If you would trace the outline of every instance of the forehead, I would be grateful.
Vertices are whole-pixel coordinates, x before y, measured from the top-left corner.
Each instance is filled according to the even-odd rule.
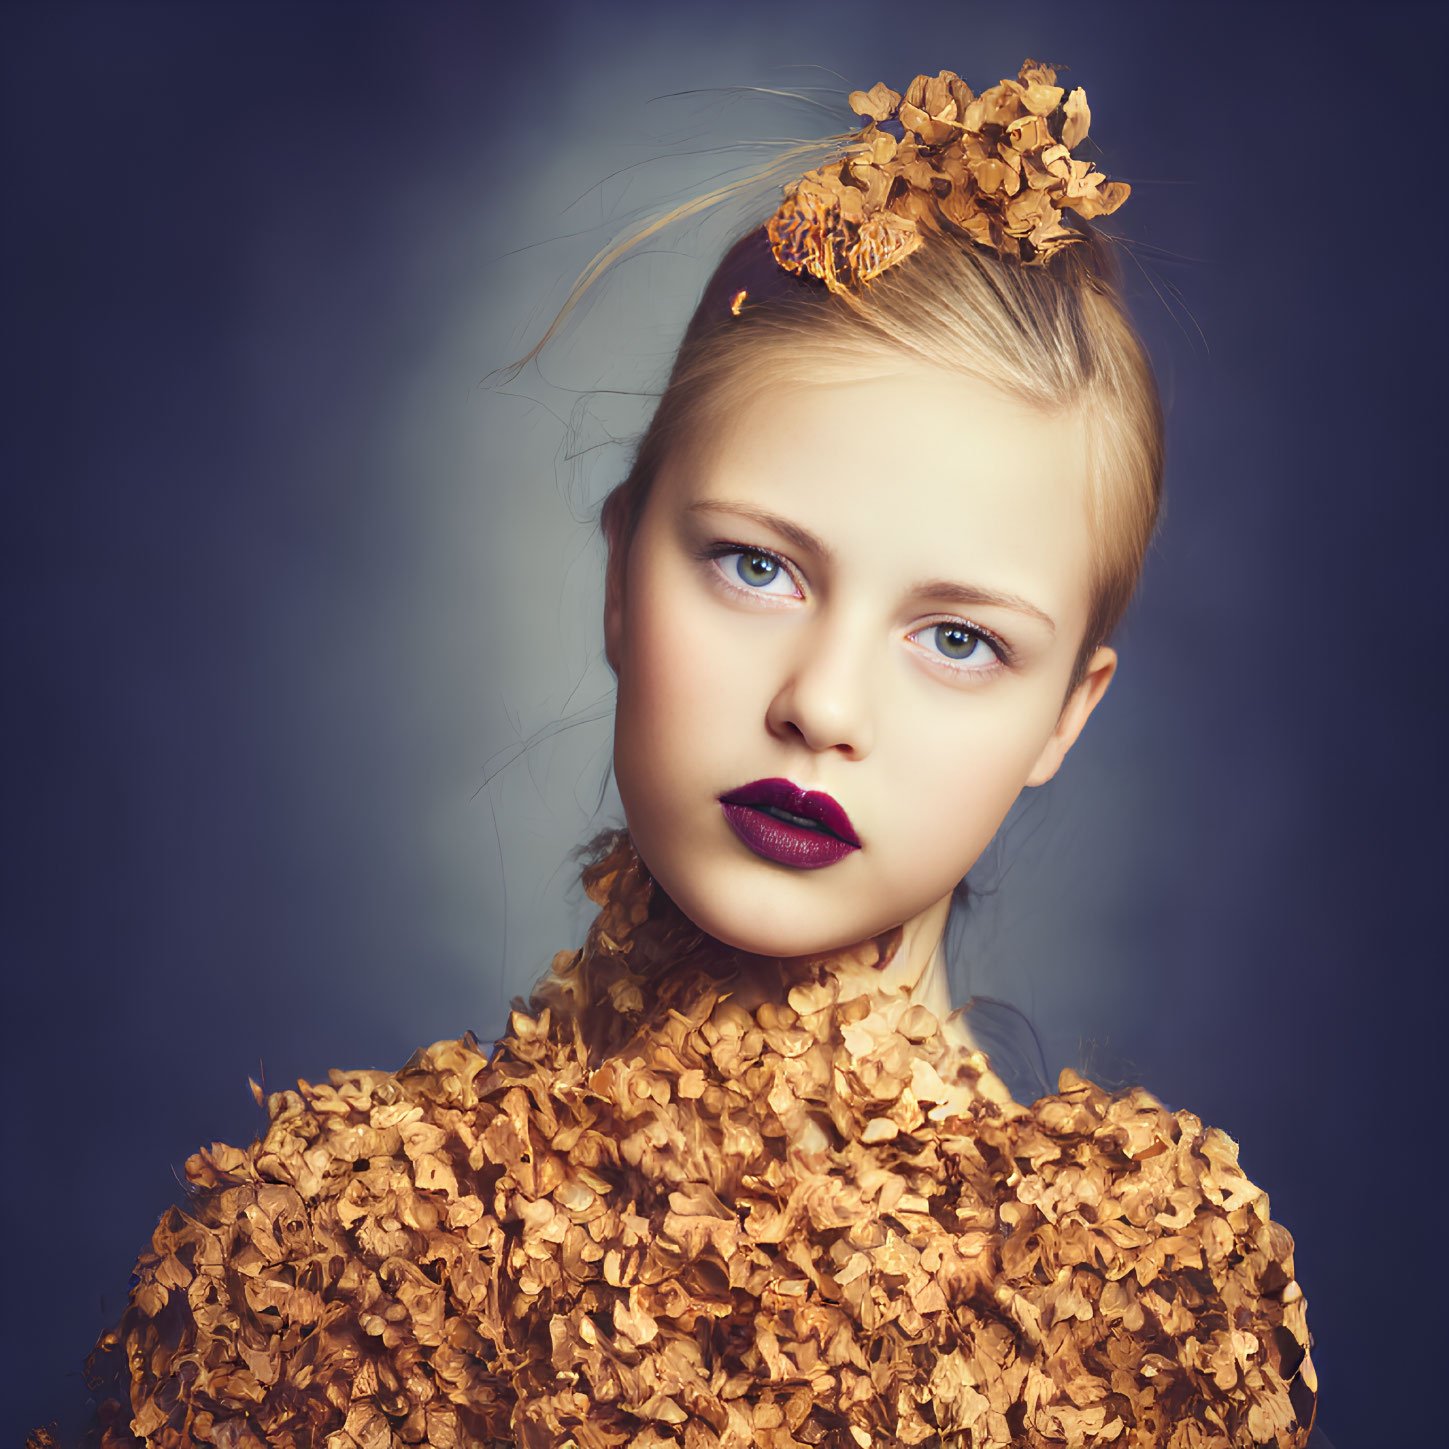
[[[1080,409],[1044,410],[970,378],[926,368],[900,368],[869,377],[753,389],[730,408],[711,431],[663,471],[661,490],[682,511],[707,501],[739,502],[780,515],[817,536],[843,562],[904,583],[920,578],[942,578],[1018,593],[1047,609],[1060,622],[1085,616],[1092,569],[1088,434]]]

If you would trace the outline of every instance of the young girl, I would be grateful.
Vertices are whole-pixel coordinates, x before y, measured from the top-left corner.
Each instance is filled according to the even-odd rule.
[[[196,1197],[158,1226],[121,1325],[108,1338],[130,1381],[107,1442],[296,1446],[471,1445],[1304,1445],[1316,1389],[1290,1239],[1238,1167],[1233,1141],[1137,1090],[1113,1097],[1071,1073],[1033,1106],[1014,1101],[949,999],[942,940],[957,888],[1021,792],[1053,777],[1114,677],[1113,631],[1131,594],[1158,508],[1162,423],[1151,372],[1118,300],[1106,245],[1086,224],[1127,196],[1073,153],[1088,133],[1086,97],[1033,63],[979,97],[950,72],[850,97],[868,124],[729,252],[703,295],[630,475],[606,500],[605,647],[618,681],[614,762],[628,830],[602,842],[584,880],[600,910],[583,951],[565,952],[488,1056],[469,1038],[420,1051],[400,1073],[353,1072],[268,1097],[269,1131],[247,1151],[216,1145],[187,1163]]]

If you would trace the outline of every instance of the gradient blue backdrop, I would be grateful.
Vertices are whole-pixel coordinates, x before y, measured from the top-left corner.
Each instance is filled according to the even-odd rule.
[[[1136,186],[1119,226],[1141,244],[1129,283],[1169,401],[1171,506],[1123,643],[1124,670],[1059,782],[1030,800],[982,868],[959,990],[993,990],[1032,1012],[1053,1068],[1087,1058],[1228,1129],[1298,1242],[1329,1431],[1340,1448],[1431,1443],[1429,1371],[1439,1321],[1433,1067],[1442,1021],[1444,481],[1443,5],[578,3],[472,4],[6,4],[0,11],[4,119],[5,599],[3,1421],[3,1443],[52,1414],[77,1423],[80,1360],[122,1303],[130,1265],[199,1141],[248,1139],[258,1123],[246,1076],[278,1086],[336,1065],[399,1065],[421,1041],[500,1028],[507,1000],[582,929],[564,856],[592,822],[609,746],[589,505],[615,477],[723,233],[709,222],[629,263],[539,374],[506,391],[478,385],[535,339],[582,264],[628,218],[701,189],[742,140],[836,129],[844,90],[948,66],[983,86],[1032,57],[1066,61],[1091,94],[1104,167]],[[828,87],[827,111],[726,87]]]

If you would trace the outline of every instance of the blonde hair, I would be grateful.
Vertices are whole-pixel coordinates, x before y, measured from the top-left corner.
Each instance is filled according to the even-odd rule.
[[[752,391],[780,381],[826,381],[878,368],[893,357],[967,376],[1044,410],[1080,408],[1089,441],[1089,514],[1094,550],[1094,586],[1088,622],[1070,688],[1080,682],[1091,654],[1114,632],[1132,596],[1158,514],[1163,474],[1163,422],[1158,390],[1143,347],[1126,314],[1106,239],[1081,222],[1082,239],[1046,260],[1027,264],[997,255],[946,226],[918,250],[855,293],[839,296],[812,279],[792,277],[774,264],[762,231],[741,238],[717,269],[680,347],[666,388],[637,449],[631,472],[605,499],[600,523],[610,550],[610,588],[619,588],[624,558],[660,467],[673,451],[691,443]],[[730,306],[741,290],[746,294],[737,316]]]

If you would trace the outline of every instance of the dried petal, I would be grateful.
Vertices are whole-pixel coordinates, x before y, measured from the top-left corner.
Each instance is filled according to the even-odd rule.
[[[852,111],[878,122],[892,117],[901,101],[901,95],[878,81],[868,92],[854,91],[849,94],[848,101]]]

